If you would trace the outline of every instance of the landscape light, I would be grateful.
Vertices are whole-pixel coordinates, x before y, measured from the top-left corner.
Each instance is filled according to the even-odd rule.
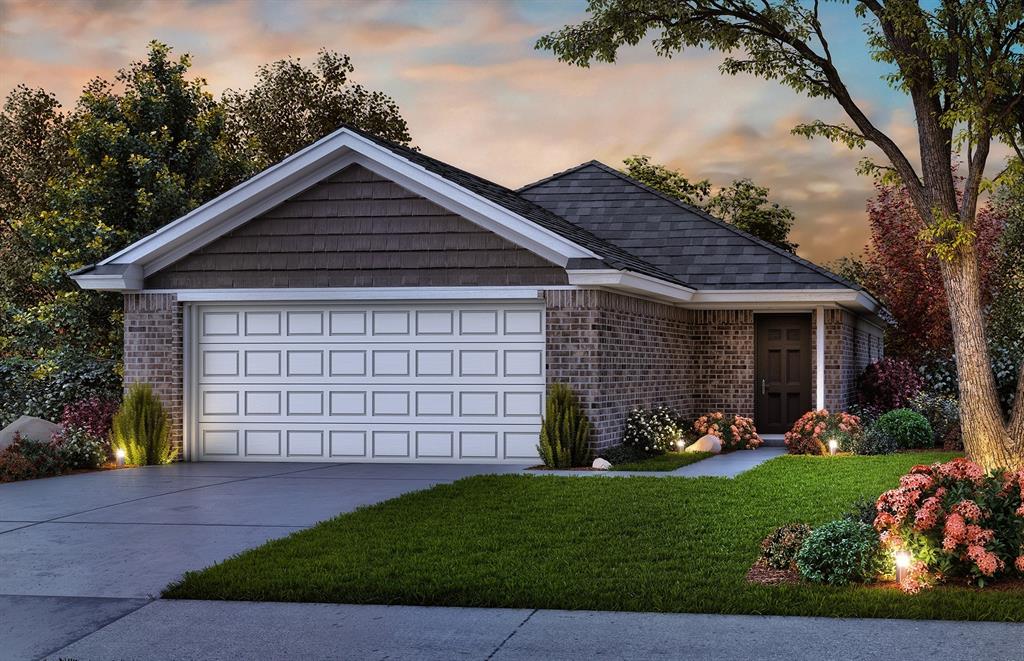
[[[125,460],[126,454],[124,449],[119,448],[115,450],[115,455],[116,465],[119,467],[123,467],[125,464]]]
[[[838,441],[834,438],[830,438],[828,442],[828,446],[830,455],[836,455],[838,450]]]
[[[908,572],[911,566],[911,557],[909,553],[905,551],[898,551],[894,553],[894,558],[897,572],[896,573],[896,578],[898,583],[902,584],[906,578]]]

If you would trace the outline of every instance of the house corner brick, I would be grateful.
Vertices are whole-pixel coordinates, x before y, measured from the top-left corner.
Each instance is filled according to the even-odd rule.
[[[178,448],[178,458],[183,458],[183,326],[182,307],[174,294],[143,293],[124,294],[124,383],[125,389],[136,383],[148,383],[165,407],[170,421],[170,438],[172,445]]]

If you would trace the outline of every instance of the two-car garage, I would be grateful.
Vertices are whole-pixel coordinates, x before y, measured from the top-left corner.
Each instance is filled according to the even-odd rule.
[[[195,429],[185,430],[193,458],[198,460],[345,461],[527,463],[537,458],[536,446],[544,397],[544,307],[538,302],[444,302],[195,304],[186,342],[190,349],[187,401],[194,411]]]

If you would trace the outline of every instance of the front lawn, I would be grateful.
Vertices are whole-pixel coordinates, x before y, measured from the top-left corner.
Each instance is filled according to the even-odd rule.
[[[712,452],[669,452],[632,462],[612,465],[611,470],[620,471],[671,471],[713,456]]]
[[[775,526],[796,521],[817,525],[842,515],[858,497],[877,497],[914,464],[948,460],[953,454],[934,452],[871,457],[780,457],[736,478],[583,478],[525,475],[471,477],[348,514],[245,553],[202,572],[192,572],[163,595],[172,598],[369,603],[535,608],[734,613],[1024,621],[1024,592],[942,588],[907,596],[893,589],[799,585],[769,587],[747,583],[744,577],[757,555],[759,542]]]

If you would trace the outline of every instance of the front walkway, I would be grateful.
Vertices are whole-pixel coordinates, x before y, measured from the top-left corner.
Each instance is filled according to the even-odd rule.
[[[50,656],[79,659],[262,659],[266,658],[339,659],[644,659],[702,659],[928,661],[935,659],[1018,661],[1021,655],[1024,625],[995,623],[638,613],[497,609],[187,601],[158,601],[141,608]]]
[[[527,470],[530,474],[583,477],[721,477],[732,478],[778,456],[786,455],[786,448],[782,447],[763,446],[755,450],[745,450],[716,455],[671,471],[600,471],[578,470]]]

